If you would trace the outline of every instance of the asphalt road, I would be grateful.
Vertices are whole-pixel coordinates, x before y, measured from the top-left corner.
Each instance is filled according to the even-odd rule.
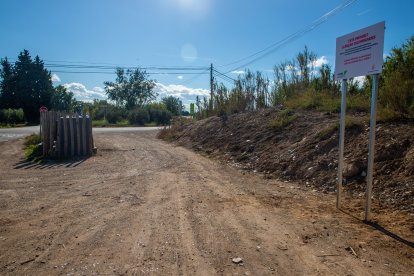
[[[30,134],[39,132],[39,126],[28,126],[30,127],[8,128],[0,128],[0,142],[3,142],[20,138]],[[118,128],[93,128],[93,133],[123,133],[127,132],[146,131],[161,129],[161,127],[122,127]]]

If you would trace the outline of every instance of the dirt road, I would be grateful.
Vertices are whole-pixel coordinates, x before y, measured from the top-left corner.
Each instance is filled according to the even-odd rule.
[[[412,275],[414,271],[414,249],[361,222],[350,215],[334,209],[334,194],[318,194],[295,184],[270,180],[251,174],[245,174],[235,169],[203,157],[183,148],[173,146],[155,139],[155,132],[109,133],[95,135],[99,155],[78,162],[35,164],[21,162],[22,140],[0,143],[0,275],[7,275],[216,275]],[[412,239],[412,230],[406,226],[397,228]],[[232,258],[243,258],[240,264],[233,263]]]

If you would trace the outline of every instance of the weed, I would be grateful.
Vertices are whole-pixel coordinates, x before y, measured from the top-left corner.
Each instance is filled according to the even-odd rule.
[[[322,140],[326,139],[332,136],[334,132],[335,132],[339,131],[340,125],[340,121],[338,121],[328,126],[320,131],[316,134],[316,137]],[[362,128],[363,124],[363,122],[353,117],[347,116],[346,115],[345,122],[345,129],[358,129]]]
[[[290,124],[297,119],[297,115],[290,109],[284,109],[286,110],[281,111],[276,118],[271,119],[267,125],[267,127],[272,128],[281,128],[285,127]]]
[[[41,143],[41,139],[40,135],[36,134],[33,134],[26,137],[24,142],[25,148],[25,159],[30,160],[37,161],[41,159],[38,159],[42,156],[42,152],[43,148]]]
[[[25,137],[24,145],[27,147],[31,145],[37,145],[41,143],[41,138],[39,134],[32,134],[30,135]]]

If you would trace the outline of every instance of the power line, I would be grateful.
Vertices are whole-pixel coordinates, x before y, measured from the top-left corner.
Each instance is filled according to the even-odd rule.
[[[56,70],[51,71],[54,73],[64,73],[83,74],[81,73],[88,74],[116,74],[116,72],[95,71],[68,71]],[[205,74],[207,73],[193,72],[148,72],[149,75],[192,75]]]
[[[59,63],[55,62],[52,63],[44,62],[44,67],[57,68],[63,68],[86,69],[91,69],[112,70],[116,70],[117,68],[126,69],[132,69],[153,70],[185,70],[196,71],[205,70],[209,68],[205,66],[114,66],[94,65],[72,64]],[[8,60],[17,62],[17,59],[8,59]],[[28,64],[30,63],[22,63],[24,64]]]
[[[222,73],[215,69],[212,70],[217,74],[215,75],[219,75],[228,79],[234,82],[237,80],[230,77],[223,73]]]
[[[277,50],[283,46],[301,37],[307,33],[313,30],[325,22],[331,17],[337,14],[347,7],[355,2],[357,0],[348,0],[339,5],[316,20],[311,24],[307,26],[303,29],[298,31],[275,43],[259,51],[248,56],[230,63],[222,65],[218,67],[225,67],[242,62],[258,55],[259,56],[246,63],[226,72],[227,73],[243,68],[263,58]]]
[[[219,75],[214,76],[217,77],[221,79],[221,80],[229,83],[234,84],[234,82],[230,80]]]
[[[209,74],[210,68],[209,68],[196,75],[193,77],[183,81],[183,82],[180,83],[180,85],[186,85],[192,82],[202,76],[202,75]]]

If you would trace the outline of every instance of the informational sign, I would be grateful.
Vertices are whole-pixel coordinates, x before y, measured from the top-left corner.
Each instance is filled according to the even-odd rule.
[[[335,73],[336,79],[342,79],[341,111],[339,141],[339,148],[337,194],[337,200],[336,205],[339,210],[341,207],[341,196],[343,176],[344,156],[344,142],[346,105],[347,83],[347,79],[358,76],[372,75],[372,93],[369,140],[369,145],[366,194],[365,215],[365,222],[370,220],[373,175],[375,144],[376,112],[379,76],[382,70],[383,62],[383,50],[385,23],[384,21],[368,27],[354,32],[336,39],[336,60]]]
[[[340,37],[336,38],[336,49],[335,72],[336,79],[347,79],[358,76],[362,76],[381,73],[383,64],[383,52],[385,23],[384,21],[373,25]]]

